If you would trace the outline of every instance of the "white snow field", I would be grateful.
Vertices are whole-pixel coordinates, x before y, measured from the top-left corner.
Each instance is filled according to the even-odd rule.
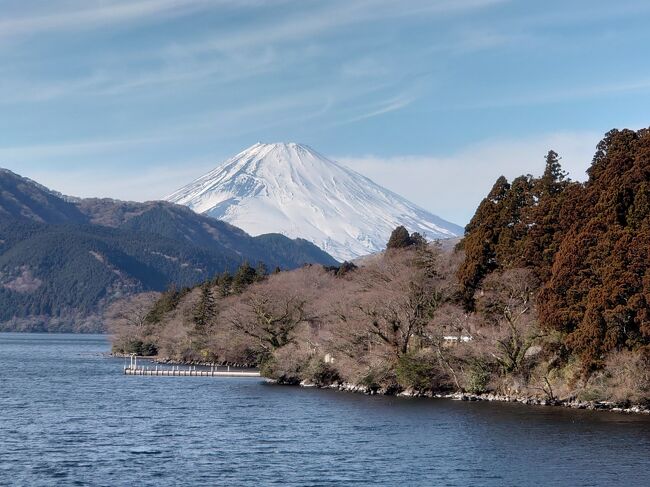
[[[321,155],[306,145],[291,143],[256,144],[228,160],[212,171],[165,198],[168,201],[188,206],[194,210],[240,227],[252,235],[268,233],[280,233],[292,238],[302,238],[310,241],[340,261],[351,259],[383,250],[392,231],[397,225],[403,225],[411,232],[419,232],[429,239],[451,238],[462,234],[463,229],[423,209],[356,172]]]

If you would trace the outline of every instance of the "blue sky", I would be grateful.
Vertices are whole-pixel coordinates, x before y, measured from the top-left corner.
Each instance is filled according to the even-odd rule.
[[[543,156],[550,147],[558,151],[574,179],[582,179],[599,137],[612,127],[647,127],[650,110],[650,28],[650,1],[627,1],[381,0],[327,1],[249,0],[0,0],[0,165],[69,194],[139,200],[160,198],[255,142],[297,141],[343,162],[441,216],[464,225],[497,176],[542,171]]]

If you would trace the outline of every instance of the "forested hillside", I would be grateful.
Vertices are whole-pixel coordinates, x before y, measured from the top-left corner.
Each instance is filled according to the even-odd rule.
[[[171,285],[192,286],[224,271],[233,271],[245,261],[260,262],[271,268],[293,269],[306,263],[334,264],[334,259],[310,243],[277,235],[252,237],[236,227],[195,213],[184,207],[162,202],[137,203],[92,199],[85,200],[66,198],[32,181],[5,170],[0,173],[0,330],[103,331],[101,314],[107,305],[119,298],[143,291],[162,291]]]
[[[476,293],[486,276],[515,268],[531,269],[538,285],[539,324],[544,331],[562,333],[564,346],[571,353],[578,354],[586,371],[602,367],[609,352],[627,349],[645,349],[650,342],[650,131],[612,130],[599,144],[584,185],[565,180],[557,154],[552,151],[547,155],[545,172],[541,178],[522,176],[509,183],[503,178],[498,179],[489,195],[481,204],[469,225],[462,246],[467,255],[458,273],[467,309],[474,309]]]
[[[500,176],[467,227],[465,238],[453,249],[430,243],[401,227],[393,232],[386,252],[358,263],[335,266],[309,266],[293,271],[270,274],[242,268],[235,276],[225,274],[196,288],[156,295],[143,295],[116,304],[110,310],[109,321],[116,334],[114,351],[154,354],[175,360],[258,364],[265,376],[289,383],[304,381],[321,386],[348,384],[366,391],[424,393],[458,391],[535,397],[548,403],[572,399],[643,403],[650,402],[650,329],[648,318],[650,299],[650,230],[649,225],[650,131],[610,131],[598,147],[585,184],[567,180],[557,153],[549,151],[542,176],[523,175],[510,182]]]
[[[88,219],[74,204],[65,200],[58,194],[29,179],[20,176],[8,170],[0,168],[0,218],[26,219],[37,222],[54,224],[61,223],[85,223]]]

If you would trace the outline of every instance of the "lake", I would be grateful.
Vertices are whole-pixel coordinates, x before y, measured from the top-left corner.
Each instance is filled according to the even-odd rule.
[[[103,335],[56,335],[0,333],[0,485],[158,485],[196,486],[205,485],[250,486],[284,485],[299,486],[395,485],[410,486],[504,486],[553,485],[590,486],[650,486],[650,417],[646,416],[510,404],[367,396],[339,392],[270,385],[259,379],[191,377],[135,377],[122,375],[123,359],[106,358],[109,340]]]

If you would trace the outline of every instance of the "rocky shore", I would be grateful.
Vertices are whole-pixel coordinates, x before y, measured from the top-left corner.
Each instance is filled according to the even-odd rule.
[[[349,392],[360,393],[368,395],[390,395],[398,397],[417,397],[440,398],[462,401],[469,401],[476,402],[480,401],[517,403],[527,405],[564,407],[574,409],[607,411],[632,414],[650,414],[650,408],[646,406],[604,401],[579,401],[575,398],[565,399],[545,399],[533,397],[493,394],[495,393],[475,394],[457,392],[448,394],[428,392],[420,392],[412,390],[395,391],[384,389],[373,389],[366,386],[346,383],[337,383],[325,386],[319,386],[307,381],[301,381],[300,387],[314,387]]]
[[[551,406],[575,409],[606,411],[633,414],[650,414],[650,407],[642,405],[604,401],[580,401],[575,398],[561,399],[547,399],[529,396],[505,395],[492,393],[476,394],[459,392],[449,393],[422,392],[409,389],[399,391],[391,389],[377,389],[362,385],[347,383],[336,383],[328,385],[319,385],[304,380],[299,383],[300,387],[311,387],[371,395],[381,395],[401,397],[441,398],[461,401],[480,402],[484,401],[491,402],[506,402],[537,406]],[[159,364],[176,365],[199,366],[209,367],[214,366],[227,366],[244,369],[256,369],[254,365],[242,363],[228,362],[178,361],[165,357],[152,356],[148,357],[139,355],[137,359],[146,360]],[[267,378],[267,382],[278,383],[285,385],[297,385],[294,383],[286,383]],[[128,357],[128,355],[115,353],[110,353],[114,357]]]

